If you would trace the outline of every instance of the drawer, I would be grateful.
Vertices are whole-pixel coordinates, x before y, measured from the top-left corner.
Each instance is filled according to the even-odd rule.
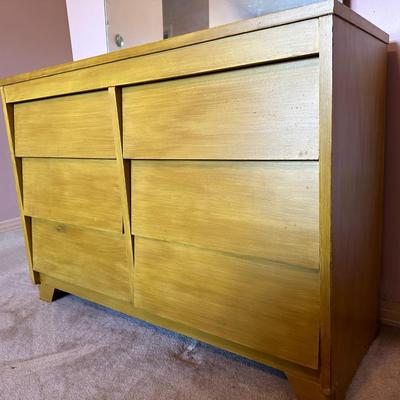
[[[241,161],[132,161],[132,232],[138,236],[183,243],[206,248],[315,269],[319,269],[319,169],[318,162],[303,161],[293,162]]]
[[[100,231],[33,218],[32,223],[33,265],[34,270],[83,288],[89,289],[113,298],[125,301],[131,301],[128,265],[124,238],[122,234]]]
[[[23,158],[23,203],[25,215],[73,224],[86,226],[101,229],[122,232],[122,210],[117,165],[115,160],[91,160],[36,158]]]
[[[318,57],[304,60],[281,63],[158,83],[123,88],[124,157],[134,159],[177,159],[300,160],[317,160],[319,155],[318,137],[319,127],[319,62]]]
[[[134,298],[135,306],[157,315],[262,352],[312,368],[318,368],[319,325],[320,306],[319,293],[319,271],[294,268],[268,262],[264,263],[188,246],[148,239],[135,236],[135,291]]]
[[[15,104],[14,110],[15,126],[15,147],[17,156],[26,157],[68,157],[97,158],[115,158],[110,106],[107,90],[89,93],[65,96],[20,103]]]

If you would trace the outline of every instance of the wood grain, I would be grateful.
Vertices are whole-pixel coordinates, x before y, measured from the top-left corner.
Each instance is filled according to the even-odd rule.
[[[134,161],[132,165],[132,228],[134,235],[190,244],[201,247],[317,269],[319,269],[318,162],[266,162]]]
[[[96,291],[113,298],[125,301],[130,301],[131,295],[129,280],[128,264],[126,254],[125,241],[121,234],[90,229],[33,218],[33,259],[35,271],[43,272],[52,277],[66,281],[81,287]]]
[[[381,323],[390,326],[392,326],[400,328],[400,303],[387,301],[381,301],[380,313],[380,317]]]
[[[297,376],[295,372],[294,374],[289,373],[287,376],[290,385],[293,389],[298,400],[336,400],[336,398],[328,394],[324,393],[319,383],[306,378]],[[341,400],[339,397],[337,400]]]
[[[106,91],[97,92],[52,98],[21,103],[15,105],[15,127],[16,155],[22,157],[66,157],[89,158],[115,158],[113,138],[111,123],[111,116],[108,103],[108,96]]]
[[[116,160],[118,168],[118,173],[121,201],[121,206],[123,221],[123,232],[126,248],[126,254],[128,265],[130,287],[131,289],[131,300],[134,301],[133,292],[134,294],[134,265],[133,242],[131,231],[130,193],[131,195],[130,162],[123,159],[122,150],[122,100],[121,91],[114,87],[108,89],[109,101],[109,106],[111,110],[115,151]]]
[[[67,65],[18,76],[1,91],[28,254],[32,253],[42,271],[29,270],[35,282],[41,280],[43,296],[48,298],[55,287],[284,370],[300,399],[343,399],[351,378],[374,336],[377,322],[382,196],[385,65],[387,35],[338,2],[331,0],[309,6]],[[15,140],[24,139],[24,154],[49,156],[53,158],[15,158]],[[38,228],[31,237],[31,215],[55,221],[33,218]],[[139,255],[133,259],[132,232]],[[18,127],[14,136],[14,109]]]
[[[211,28],[176,36],[168,39],[136,46],[89,58],[46,68],[17,75],[0,80],[0,85],[7,85],[76,70],[142,56],[207,42],[244,33],[265,29],[318,17],[333,12],[333,1],[326,1],[320,3],[312,4],[305,7],[300,7],[295,9],[285,10],[278,13],[264,15],[259,17],[236,22],[221,26]]]
[[[207,42],[163,52],[146,55],[121,61],[117,63],[110,63],[72,71],[60,74],[19,83],[5,87],[7,102],[17,102],[31,99],[104,88],[111,86],[127,85],[203,73],[280,60],[300,57],[318,53],[318,20],[311,20],[243,34],[232,37],[226,37],[216,41]],[[266,46],[265,43],[274,43],[274,46]],[[214,57],[210,54],[219,55]]]
[[[135,275],[135,306],[174,321],[181,322],[200,330],[311,368],[318,368],[319,325],[319,274],[314,271],[299,270],[270,263],[259,264],[238,258],[188,246],[178,245],[139,237],[135,237],[136,264]]]
[[[331,15],[320,18],[320,108],[320,131],[319,135],[320,141],[320,169],[319,173],[320,191],[319,197],[320,217],[320,265],[321,287],[321,338],[320,349],[321,371],[320,379],[322,388],[328,393],[332,393],[332,303],[331,280],[332,271],[331,267],[332,259],[332,226],[331,215],[332,189],[332,140],[333,132],[332,117],[333,75],[332,71],[333,63],[333,19]]]
[[[4,88],[0,86],[0,91],[6,131],[9,147],[12,169],[14,177],[16,192],[20,215],[22,229],[24,237],[25,247],[27,258],[29,274],[32,282],[36,284],[40,282],[39,277],[40,276],[33,271],[32,258],[32,242],[31,221],[30,217],[24,215],[23,192],[24,189],[22,175],[22,160],[15,157],[15,140],[14,117],[14,105],[6,103],[5,98]]]
[[[134,159],[259,159],[318,159],[318,89],[319,63],[317,58],[240,70],[166,82],[123,88],[124,148],[124,157]]]
[[[333,321],[332,344],[333,382],[338,393],[344,393],[366,351],[375,337],[378,325],[379,295],[383,201],[383,176],[385,117],[386,45],[357,28],[346,23],[339,18],[334,18],[333,55],[333,125],[334,129],[332,143],[332,206],[332,317]],[[351,57],[352,63],[347,61]]]
[[[390,43],[389,42],[389,35],[377,26],[352,10],[350,7],[345,5],[338,1],[332,1],[333,5],[333,15],[340,17],[344,21],[348,22],[349,25],[353,25],[361,30],[386,44]]]
[[[121,301],[89,289],[83,288],[65,281],[51,277],[43,273],[40,273],[40,281],[65,292],[70,293],[134,317],[146,321],[150,323],[199,340],[225,350],[259,362],[289,373],[294,373],[312,382],[318,382],[318,371],[308,368],[302,366],[288,361],[227,340],[217,336],[205,333],[199,330],[177,322],[166,319],[136,307],[127,301]]]
[[[55,287],[42,283],[41,283],[39,287],[39,296],[41,300],[47,302],[51,303],[53,300],[54,299],[56,290]]]
[[[0,80],[0,85],[9,85],[15,83],[75,70],[122,60],[191,45],[198,43],[210,41],[219,39],[223,37],[233,36],[240,33],[253,31],[301,21],[328,15],[336,14],[348,21],[352,24],[360,27],[367,32],[388,44],[389,38],[387,34],[367,20],[356,13],[348,7],[344,6],[339,2],[334,0],[326,0],[320,2],[260,16],[260,17],[253,18],[203,30],[181,35],[168,39],[133,47],[77,61],[67,63],[17,75]]]
[[[23,158],[24,210],[26,215],[67,223],[80,225],[107,230],[122,232],[122,213],[121,198],[116,161],[112,160],[48,159],[44,158]]]

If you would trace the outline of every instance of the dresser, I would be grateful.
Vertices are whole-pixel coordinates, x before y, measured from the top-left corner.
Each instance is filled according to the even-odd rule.
[[[112,53],[4,79],[0,85],[31,279],[40,289],[40,299],[52,301],[56,290],[67,292],[279,369],[286,374],[299,400],[343,399],[348,386],[377,331],[381,250],[384,130],[387,35],[340,3],[330,0]]]

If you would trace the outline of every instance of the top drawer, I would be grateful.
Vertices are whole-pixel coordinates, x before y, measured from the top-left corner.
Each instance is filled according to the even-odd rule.
[[[16,155],[22,157],[50,157],[115,158],[115,154],[112,127],[110,108],[107,91],[101,91],[88,93],[58,97],[15,104],[14,112],[15,122],[15,141]]]
[[[124,157],[134,159],[202,159],[255,160],[297,160],[318,159],[319,101],[319,65],[318,58],[309,59],[256,67],[183,79],[130,87],[123,90]]]

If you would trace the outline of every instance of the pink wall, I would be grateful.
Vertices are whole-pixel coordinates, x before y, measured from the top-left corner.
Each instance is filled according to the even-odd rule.
[[[106,8],[108,23],[108,44],[110,52],[121,49],[115,44],[115,35],[118,34],[122,35],[124,39],[124,48],[160,40],[163,38],[163,27],[162,0],[148,0],[141,2],[137,1],[115,0],[106,0]]]
[[[382,299],[400,303],[400,180],[400,22],[400,0],[351,0],[351,8],[390,34],[390,41],[388,57],[387,116],[387,126],[385,171],[385,202],[383,264]]]
[[[72,57],[65,0],[0,0],[0,77],[7,76],[69,61]],[[0,117],[0,221],[16,218],[19,214],[17,205],[7,141],[2,111]]]

